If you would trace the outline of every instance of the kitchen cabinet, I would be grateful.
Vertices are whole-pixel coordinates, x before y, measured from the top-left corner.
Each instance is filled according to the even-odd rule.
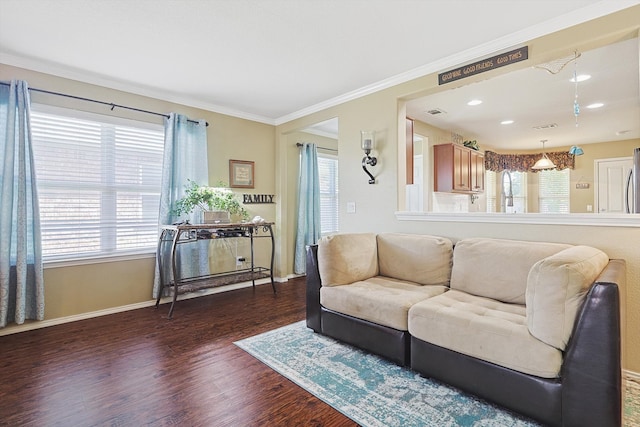
[[[453,144],[443,144],[434,146],[434,191],[438,192],[475,193],[480,193],[484,191],[484,154],[461,145]]]
[[[471,191],[475,193],[480,192],[478,193],[484,192],[484,178],[485,174],[484,161],[484,155],[479,152],[474,150],[470,150],[470,185]]]

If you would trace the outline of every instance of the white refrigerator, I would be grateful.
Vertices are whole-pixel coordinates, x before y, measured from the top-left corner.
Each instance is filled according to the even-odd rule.
[[[634,149],[633,154],[633,164],[628,176],[626,186],[626,213],[640,213],[640,147]]]

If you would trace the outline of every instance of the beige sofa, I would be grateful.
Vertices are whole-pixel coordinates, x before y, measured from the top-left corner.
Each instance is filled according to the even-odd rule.
[[[599,425],[620,425],[620,352],[618,284],[624,280],[624,262],[609,260],[606,254],[596,248],[555,243],[529,242],[482,238],[464,239],[454,244],[445,237],[389,233],[337,234],[321,240],[317,246],[309,248],[307,262],[307,324],[314,330],[376,353],[421,372],[487,398],[550,425],[577,425],[584,420],[598,420]],[[579,342],[574,331],[601,316],[608,320],[595,327],[596,331]],[[581,393],[574,388],[590,387],[596,398],[577,403],[571,393]],[[568,362],[576,357],[585,363],[573,377]],[[603,273],[616,282],[604,284],[596,283]],[[583,318],[590,305],[596,304],[596,314]],[[606,294],[606,304],[600,301],[602,288]],[[608,345],[606,352],[598,351],[601,345]]]

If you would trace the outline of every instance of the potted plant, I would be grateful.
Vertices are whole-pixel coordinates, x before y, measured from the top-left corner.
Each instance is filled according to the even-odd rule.
[[[199,208],[204,212],[204,222],[229,222],[229,215],[238,215],[245,221],[248,217],[248,213],[238,200],[233,192],[222,183],[218,183],[218,187],[201,186],[189,179],[188,183],[185,187],[185,195],[177,201],[173,210],[175,215],[188,214]],[[207,215],[207,212],[214,212],[216,211],[227,212],[226,216],[220,216],[219,214]]]

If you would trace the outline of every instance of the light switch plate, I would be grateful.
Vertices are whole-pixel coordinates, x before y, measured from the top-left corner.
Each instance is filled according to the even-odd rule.
[[[356,213],[356,203],[354,202],[347,202],[346,207],[347,214],[348,213]]]

